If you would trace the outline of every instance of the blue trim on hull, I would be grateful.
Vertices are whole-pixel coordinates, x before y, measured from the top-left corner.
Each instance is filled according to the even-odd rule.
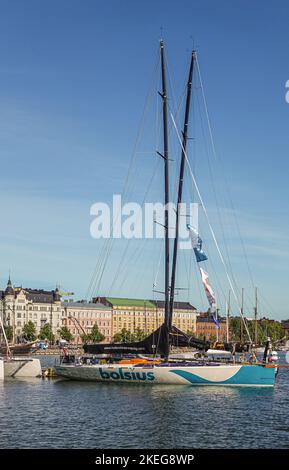
[[[260,365],[242,365],[239,371],[227,380],[221,381],[210,381],[190,372],[182,370],[172,370],[171,372],[176,374],[193,384],[222,385],[233,385],[266,386],[274,386],[275,380],[275,368],[266,368]]]

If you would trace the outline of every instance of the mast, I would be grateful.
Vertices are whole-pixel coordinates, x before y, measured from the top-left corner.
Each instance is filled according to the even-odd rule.
[[[10,349],[9,344],[5,330],[4,323],[3,325],[2,314],[4,318],[4,314],[3,303],[2,304],[2,308],[0,314],[0,326],[4,339],[4,340],[6,344],[6,355],[7,357],[11,355],[11,353]]]
[[[228,344],[229,342],[229,325],[230,311],[231,307],[230,302],[231,304],[230,299],[231,292],[229,289],[228,302],[226,302],[226,340]]]
[[[255,346],[257,346],[258,340],[258,326],[257,322],[258,310],[258,290],[256,286],[255,288],[255,306],[254,310],[255,322]]]
[[[243,327],[244,309],[244,288],[242,288],[241,303],[241,312],[240,327],[240,339],[241,345],[243,342]]]
[[[168,147],[167,102],[166,73],[165,67],[164,44],[162,39],[160,42],[161,63],[162,75],[162,93],[159,93],[162,98],[163,106],[163,140],[164,154],[162,155],[164,160],[165,195],[164,201],[165,205],[164,217],[165,239],[165,317],[164,321],[165,325],[165,359],[167,359],[169,355],[169,330],[170,326],[169,315],[169,253],[170,249],[169,238],[169,218],[168,214],[169,194],[169,170]]]
[[[187,86],[187,92],[185,113],[183,131],[182,148],[179,177],[178,194],[176,217],[176,224],[174,244],[172,266],[171,286],[170,293],[169,320],[169,326],[171,329],[172,323],[173,311],[175,288],[176,267],[177,261],[178,244],[179,234],[179,227],[180,205],[182,201],[183,181],[184,175],[184,171],[186,156],[187,137],[190,108],[191,95],[193,70],[195,58],[195,52],[193,49],[192,53],[189,71]]]

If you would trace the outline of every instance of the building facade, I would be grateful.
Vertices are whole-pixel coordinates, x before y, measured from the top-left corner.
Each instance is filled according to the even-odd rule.
[[[58,330],[62,325],[61,302],[61,298],[58,289],[50,291],[41,290],[19,287],[14,287],[9,277],[6,289],[0,292],[1,310],[4,325],[12,327],[14,340],[15,341],[21,336],[24,325],[30,321],[34,323],[37,335],[43,326],[47,323],[51,325],[53,333],[57,338]]]
[[[218,335],[218,341],[226,341],[227,333],[227,329],[226,322],[223,318],[218,318],[219,326],[218,330],[215,323],[212,319],[211,315],[205,314],[197,317],[196,324],[196,336],[201,339],[208,340],[216,340]]]
[[[174,302],[173,315],[173,320],[172,324],[185,333],[189,332],[194,334],[196,331],[196,323],[198,314],[197,309],[188,302],[178,301]],[[163,301],[158,300],[154,301],[161,319],[161,324],[164,320],[165,302]]]
[[[90,333],[92,328],[96,323],[99,330],[104,336],[104,342],[112,342],[114,335],[124,329],[133,334],[140,330],[147,336],[163,324],[164,320],[164,301],[105,297],[96,297],[92,302],[80,301],[62,301],[61,292],[57,289],[50,291],[13,286],[10,277],[6,288],[0,292],[0,311],[5,325],[13,328],[13,341],[21,340],[24,325],[30,321],[34,323],[37,336],[45,324],[50,323],[55,340],[60,339],[59,331],[62,326],[66,326],[73,336],[73,343],[82,344],[81,335]],[[197,311],[189,302],[175,302],[174,307],[173,324],[185,333],[197,331]]]
[[[112,320],[111,327],[112,331],[111,336],[113,338],[115,334],[119,332],[124,328],[133,334],[139,329],[148,335],[157,329],[164,321],[164,302],[162,301],[123,298],[101,297],[97,297],[93,299],[96,304],[100,302],[110,308],[112,312]],[[196,327],[197,310],[189,302],[175,302],[174,307],[173,324],[186,333],[187,331],[196,332]]]
[[[111,342],[112,338],[112,310],[104,304],[80,301],[78,302],[65,301],[61,303],[62,321],[62,325],[67,327],[73,336],[73,342],[80,345],[82,342],[81,336],[84,334],[90,334],[93,326],[97,324],[99,330],[105,337],[104,342]]]

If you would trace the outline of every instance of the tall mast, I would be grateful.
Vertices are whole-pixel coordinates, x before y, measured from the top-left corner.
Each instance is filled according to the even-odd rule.
[[[240,327],[240,340],[242,344],[243,342],[243,327],[244,309],[244,288],[242,288],[241,301],[241,312]]]
[[[162,93],[160,93],[163,103],[163,135],[164,151],[163,155],[164,163],[165,192],[165,196],[164,200],[165,204],[164,218],[165,238],[165,321],[165,332],[166,336],[165,347],[165,359],[167,359],[169,355],[169,329],[170,325],[169,318],[169,253],[170,249],[169,244],[169,218],[168,214],[169,194],[169,168],[168,147],[167,102],[166,75],[165,67],[164,44],[162,39],[160,42],[161,63],[162,73]]]
[[[190,65],[189,74],[187,85],[187,92],[185,113],[183,131],[182,148],[179,177],[178,194],[176,217],[176,224],[174,244],[173,254],[172,269],[171,284],[170,295],[169,318],[169,326],[171,329],[172,323],[175,286],[176,269],[177,259],[178,244],[179,234],[179,227],[180,205],[182,201],[183,181],[184,175],[184,171],[186,156],[187,137],[190,108],[191,95],[193,70],[195,58],[195,52],[193,49],[192,53]]]
[[[258,310],[258,290],[256,286],[255,288],[255,306],[254,310],[255,322],[255,346],[257,346],[258,340],[258,326],[257,322]]]
[[[228,344],[229,342],[229,322],[231,306],[230,295],[231,297],[231,292],[229,289],[228,301],[226,307],[226,340]]]

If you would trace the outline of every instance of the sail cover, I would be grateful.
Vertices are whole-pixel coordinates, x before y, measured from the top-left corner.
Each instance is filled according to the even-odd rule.
[[[146,338],[142,341],[126,343],[106,343],[85,344],[83,347],[85,353],[94,354],[140,354],[154,354],[165,355],[166,329],[165,324],[163,324]],[[184,333],[173,325],[172,327],[169,336],[170,345],[176,347],[193,347],[202,350],[206,350],[210,348],[210,342],[204,341]]]

